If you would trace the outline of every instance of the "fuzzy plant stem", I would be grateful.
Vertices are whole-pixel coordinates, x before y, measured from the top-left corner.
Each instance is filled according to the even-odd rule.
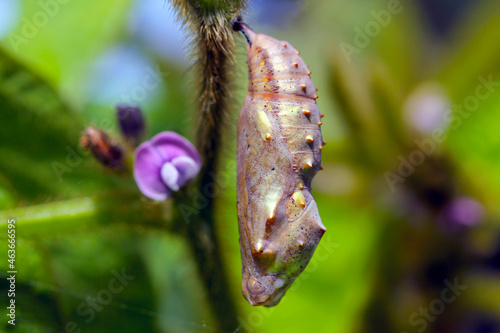
[[[232,80],[230,67],[233,63],[234,38],[231,28],[232,22],[244,5],[244,1],[216,0],[172,0],[174,5],[188,32],[194,36],[192,53],[196,61],[194,69],[198,80],[198,108],[200,116],[197,134],[197,146],[204,161],[196,191],[186,191],[176,202],[185,223],[188,240],[197,263],[199,273],[203,282],[218,325],[222,332],[233,332],[238,329],[238,324],[236,308],[231,294],[219,244],[216,237],[214,204],[216,196],[206,190],[215,185],[216,168],[220,156],[222,137],[225,121],[228,117],[228,106],[230,97],[229,85]]]

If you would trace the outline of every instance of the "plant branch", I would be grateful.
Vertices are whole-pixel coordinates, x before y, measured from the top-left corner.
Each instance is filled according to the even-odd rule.
[[[182,217],[187,224],[186,233],[198,266],[198,270],[203,282],[220,330],[224,332],[233,332],[238,328],[237,313],[230,291],[215,228],[214,204],[216,196],[206,192],[206,186],[213,183],[220,154],[224,125],[228,115],[228,108],[230,97],[231,67],[233,63],[234,38],[231,28],[232,22],[244,6],[245,1],[213,0],[172,0],[185,25],[194,37],[192,53],[196,59],[195,70],[199,81],[197,94],[199,114],[197,145],[204,162],[199,178],[198,189],[195,195],[189,196],[186,191],[177,198],[177,206]],[[186,207],[189,212],[189,218],[186,218]],[[202,200],[196,204],[195,197]]]

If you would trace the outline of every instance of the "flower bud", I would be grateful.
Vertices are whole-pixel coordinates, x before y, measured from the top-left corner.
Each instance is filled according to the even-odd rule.
[[[129,140],[135,145],[139,142],[143,135],[145,130],[145,123],[143,113],[139,107],[130,106],[121,104],[123,105],[117,105],[116,109],[119,126],[124,137]]]
[[[155,200],[164,200],[172,196],[172,192],[174,192],[185,186],[188,182],[195,178],[201,168],[201,158],[195,147],[186,139],[177,133],[171,132],[162,132],[153,137],[150,141],[143,142],[135,151],[134,168],[134,177],[139,188],[144,195]]]
[[[114,170],[124,170],[123,159],[123,150],[118,146],[113,144],[107,134],[95,127],[89,126],[85,131],[83,135],[80,139],[81,146],[90,151],[95,158],[103,165]]]

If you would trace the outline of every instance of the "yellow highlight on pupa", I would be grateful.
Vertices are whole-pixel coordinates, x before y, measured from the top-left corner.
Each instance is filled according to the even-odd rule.
[[[295,191],[292,197],[297,205],[301,207],[305,207],[306,201],[305,203],[305,198],[302,192],[300,191]]]

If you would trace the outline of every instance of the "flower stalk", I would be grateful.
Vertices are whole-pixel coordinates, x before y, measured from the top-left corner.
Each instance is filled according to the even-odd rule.
[[[205,186],[213,181],[221,150],[224,125],[229,113],[231,72],[235,42],[232,30],[232,21],[238,16],[247,2],[243,0],[171,0],[190,35],[194,36],[192,54],[196,62],[194,68],[199,79],[197,97],[199,114],[196,144],[203,161],[198,183],[192,186],[199,189],[189,192],[203,195],[203,204],[195,204],[195,195],[191,196],[185,190],[177,197],[176,207],[189,207],[189,219],[186,220],[186,212],[178,211],[179,218],[186,223],[186,234],[198,266],[198,270],[203,282],[221,332],[234,332],[239,326],[234,302],[230,290],[215,229],[214,203],[217,196],[204,193]]]

